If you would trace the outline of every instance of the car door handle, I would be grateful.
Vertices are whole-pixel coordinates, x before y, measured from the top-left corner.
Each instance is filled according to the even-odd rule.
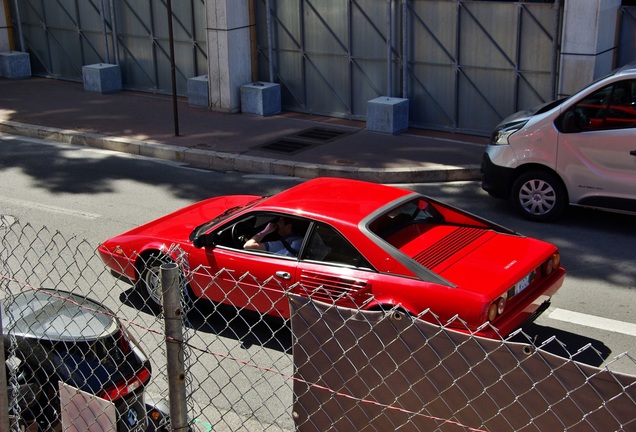
[[[291,279],[291,275],[289,272],[283,271],[277,271],[275,274],[277,277],[285,280],[289,280]]]
[[[636,150],[632,150],[630,153],[630,155],[636,156]]]

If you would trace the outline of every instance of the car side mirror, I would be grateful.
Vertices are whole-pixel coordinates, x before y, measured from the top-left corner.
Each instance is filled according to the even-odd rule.
[[[561,123],[561,130],[565,133],[573,133],[579,131],[579,129],[576,124],[576,116],[574,111],[567,111],[563,116]]]
[[[214,241],[213,236],[212,234],[203,234],[193,239],[193,246],[198,249],[205,247],[211,246],[215,245]]]

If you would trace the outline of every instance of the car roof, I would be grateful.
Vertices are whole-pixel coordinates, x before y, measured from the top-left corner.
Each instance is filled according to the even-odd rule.
[[[414,193],[405,189],[364,181],[324,177],[307,181],[277,194],[262,202],[259,207],[268,207],[272,210],[277,210],[323,220],[330,219],[357,225],[365,217],[395,200]]]
[[[635,73],[636,73],[636,61],[633,61],[627,64],[626,64],[621,67],[616,69],[615,71],[615,75],[629,75]]]
[[[2,318],[3,334],[12,334],[16,336],[61,341],[93,340],[113,334],[119,327],[113,313],[102,304],[83,296],[58,290],[40,289],[24,291],[4,299],[4,308]]]

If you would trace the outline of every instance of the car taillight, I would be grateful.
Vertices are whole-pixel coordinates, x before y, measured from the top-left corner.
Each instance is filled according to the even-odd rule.
[[[488,316],[487,314],[488,321],[494,321],[497,315],[497,305],[496,303],[492,303],[489,307],[488,312]]]
[[[500,315],[504,312],[506,304],[507,298],[507,293],[504,294],[489,305],[487,316],[488,321],[493,321]]]
[[[139,371],[137,375],[129,379],[121,381],[114,386],[103,391],[99,396],[104,399],[114,401],[123,398],[132,393],[149,381],[151,374],[147,368],[144,368]]]
[[[550,258],[549,258],[542,264],[541,268],[543,275],[547,276],[548,275],[552,273],[555,269],[559,267],[560,263],[560,254],[557,250],[557,252],[553,253]]]
[[[507,297],[507,293],[504,293],[504,295],[500,297],[496,303],[497,303],[497,312],[499,315],[503,313],[505,308]]]

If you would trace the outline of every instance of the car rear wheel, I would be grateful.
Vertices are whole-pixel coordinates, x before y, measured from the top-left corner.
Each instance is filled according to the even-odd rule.
[[[512,192],[512,202],[517,211],[518,211],[528,219],[541,222],[545,222],[554,220],[564,211],[568,200],[566,191],[560,179],[552,173],[540,171],[530,171],[523,174],[517,178],[513,185]]]

